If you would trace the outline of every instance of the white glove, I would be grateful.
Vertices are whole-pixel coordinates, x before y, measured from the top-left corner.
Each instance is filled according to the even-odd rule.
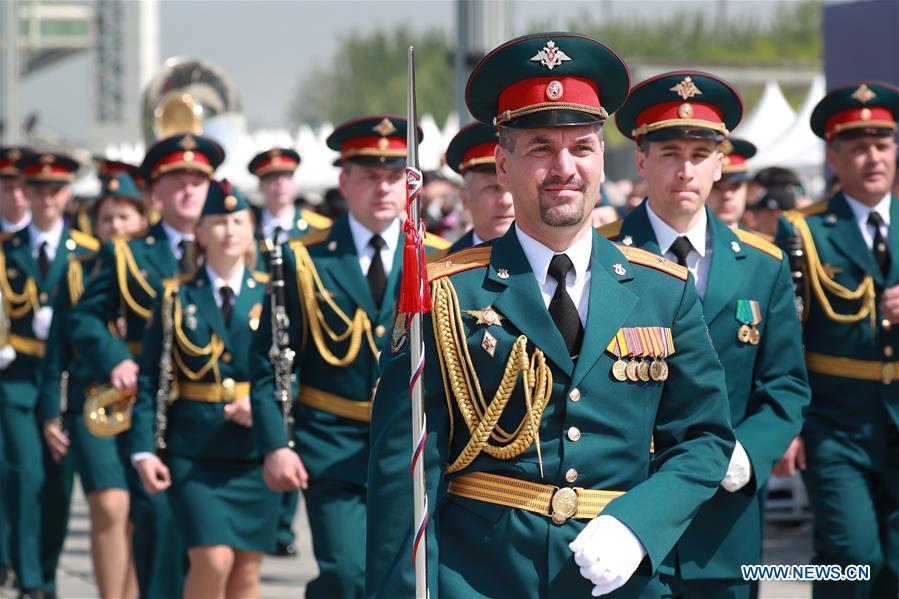
[[[17,356],[15,349],[11,345],[7,345],[0,349],[0,370],[4,370],[10,366],[15,360]]]
[[[751,462],[745,450],[738,440],[731,457],[727,472],[721,483],[721,487],[728,491],[733,493],[744,487],[750,481],[752,472]]]
[[[44,306],[37,311],[32,322],[32,327],[36,338],[43,341],[48,338],[53,315],[53,308],[48,306]]]
[[[641,542],[628,527],[613,516],[601,515],[591,520],[587,525],[569,546],[573,553],[575,561],[580,568],[580,574],[595,585],[592,591],[594,597],[610,593],[624,585],[634,573],[647,552]]]

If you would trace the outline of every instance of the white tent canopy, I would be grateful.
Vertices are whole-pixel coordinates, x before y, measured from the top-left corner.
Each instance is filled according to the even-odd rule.
[[[735,137],[750,140],[760,151],[773,142],[795,122],[796,114],[785,98],[780,87],[776,81],[771,80],[767,82],[758,102],[750,113],[742,122],[734,133]]]

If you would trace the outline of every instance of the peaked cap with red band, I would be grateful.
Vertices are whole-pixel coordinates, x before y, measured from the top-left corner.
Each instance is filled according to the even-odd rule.
[[[495,173],[495,151],[498,141],[497,128],[476,121],[464,127],[453,137],[448,146],[445,159],[448,166],[457,173],[464,175],[470,171],[479,171]]]
[[[222,147],[216,142],[209,138],[194,134],[178,134],[158,141],[148,149],[141,167],[144,178],[148,181],[153,181],[162,175],[176,171],[196,171],[211,177],[215,170],[224,161],[225,153]]]
[[[97,156],[95,156],[94,160],[97,171],[97,175],[101,178],[106,177],[113,177],[121,173],[125,173],[129,175],[138,188],[145,188],[149,186],[144,179],[140,166],[121,161],[112,160]]]
[[[571,125],[601,124],[621,106],[628,94],[629,78],[627,67],[619,56],[602,42],[587,36],[566,32],[554,32],[528,35],[514,39],[493,50],[479,62],[470,75],[466,89],[466,103],[472,115],[482,123],[513,128],[538,128]]]
[[[261,178],[274,173],[291,173],[295,172],[301,160],[299,154],[293,150],[281,148],[272,148],[272,149],[259,153],[252,159],[248,165],[248,169],[250,173]]]
[[[0,178],[14,178],[21,175],[18,165],[22,158],[33,152],[29,149],[21,146],[6,146],[0,148]]]
[[[743,112],[742,100],[738,92],[728,83],[714,75],[698,71],[681,70],[660,74],[637,85],[633,88],[625,104],[616,114],[616,126],[626,136],[635,140],[659,141],[686,138],[710,139],[722,142],[740,122]]]
[[[721,150],[725,155],[722,167],[722,181],[736,182],[748,180],[749,167],[748,160],[757,154],[757,146],[746,140],[731,137],[721,143]]]
[[[838,137],[848,138],[866,135],[883,136],[892,135],[896,130],[899,117],[899,89],[889,84],[878,82],[865,82],[839,87],[829,92],[815,107],[810,118],[811,128],[817,136],[828,141]]]
[[[80,165],[77,161],[65,154],[50,152],[42,152],[40,153],[30,153],[23,156],[17,164],[18,168],[26,183],[35,184],[67,184],[73,181]]]
[[[347,121],[338,126],[326,140],[327,146],[340,153],[335,166],[348,162],[393,169],[405,168],[407,149],[407,118],[390,115],[376,115]],[[417,127],[419,144],[424,136],[421,127]]]

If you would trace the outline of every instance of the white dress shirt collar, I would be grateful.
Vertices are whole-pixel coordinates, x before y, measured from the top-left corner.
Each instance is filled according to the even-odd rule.
[[[232,289],[235,298],[240,294],[246,269],[242,263],[230,279],[226,280],[220,276],[213,270],[209,264],[205,264],[205,269],[211,285],[216,303],[221,309],[222,304],[221,289],[226,286]]]
[[[565,253],[571,260],[574,267],[573,271],[574,281],[578,281],[584,278],[589,267],[592,248],[593,237],[590,231],[577,240],[567,249],[563,252],[556,252],[535,239],[516,226],[515,231],[518,240],[536,278],[539,285],[542,286],[546,283],[550,262],[557,253]],[[569,286],[572,281],[572,273],[568,273]]]
[[[0,224],[3,232],[17,232],[28,226],[31,222],[31,215],[29,211],[18,223],[12,223],[1,216],[0,217]]]
[[[350,230],[357,253],[360,256],[371,253],[373,249],[369,243],[374,233],[354,218],[352,214],[348,213],[348,218]],[[392,221],[391,223],[380,235],[386,243],[385,248],[392,255],[398,244],[400,229],[400,222],[398,218]]]
[[[472,232],[472,245],[475,246],[481,244],[484,240],[483,241],[473,229]]]
[[[31,247],[35,255],[43,242],[47,242],[47,254],[50,259],[54,259],[60,242],[64,227],[62,219],[59,219],[55,225],[48,231],[39,230],[32,221],[28,224],[29,236]]]
[[[276,226],[280,226],[284,232],[289,234],[294,228],[294,223],[297,211],[295,206],[291,206],[285,211],[285,215],[281,217],[275,217],[267,208],[263,207],[261,213],[262,228],[266,238],[270,238]]]
[[[878,213],[887,227],[890,225],[890,212],[891,194],[887,193],[878,203],[873,206],[869,206],[857,200],[844,192],[844,195],[855,218],[861,226],[868,226],[867,222],[869,215],[872,211]]]
[[[183,238],[190,241],[194,241],[196,237],[192,234],[188,234],[180,232],[169,225],[163,220],[159,220],[168,240],[173,253],[177,259],[181,259],[181,249],[179,245]]]
[[[686,233],[679,233],[664,221],[652,210],[650,202],[645,202],[648,217],[663,255],[668,252],[675,240],[682,235],[686,237],[700,257],[705,257],[707,248],[707,241],[708,219],[704,207],[700,212],[700,218]]]

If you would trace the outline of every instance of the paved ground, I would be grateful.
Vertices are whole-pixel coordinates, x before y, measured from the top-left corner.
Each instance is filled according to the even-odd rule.
[[[69,535],[67,540],[58,578],[60,596],[64,599],[89,599],[97,596],[92,575],[89,550],[88,521],[87,506],[78,488],[73,503]],[[299,533],[300,545],[300,558],[293,559],[266,558],[263,569],[262,584],[262,597],[268,599],[294,599],[301,597],[306,583],[318,573],[312,555],[305,512],[302,508],[298,510],[295,528]],[[806,564],[811,556],[811,539],[810,528],[806,525],[799,527],[770,527],[766,533],[764,561],[770,564]],[[806,583],[768,583],[761,585],[761,599],[789,599],[810,597],[810,585]],[[9,599],[16,596],[12,589],[0,589],[0,598]]]

